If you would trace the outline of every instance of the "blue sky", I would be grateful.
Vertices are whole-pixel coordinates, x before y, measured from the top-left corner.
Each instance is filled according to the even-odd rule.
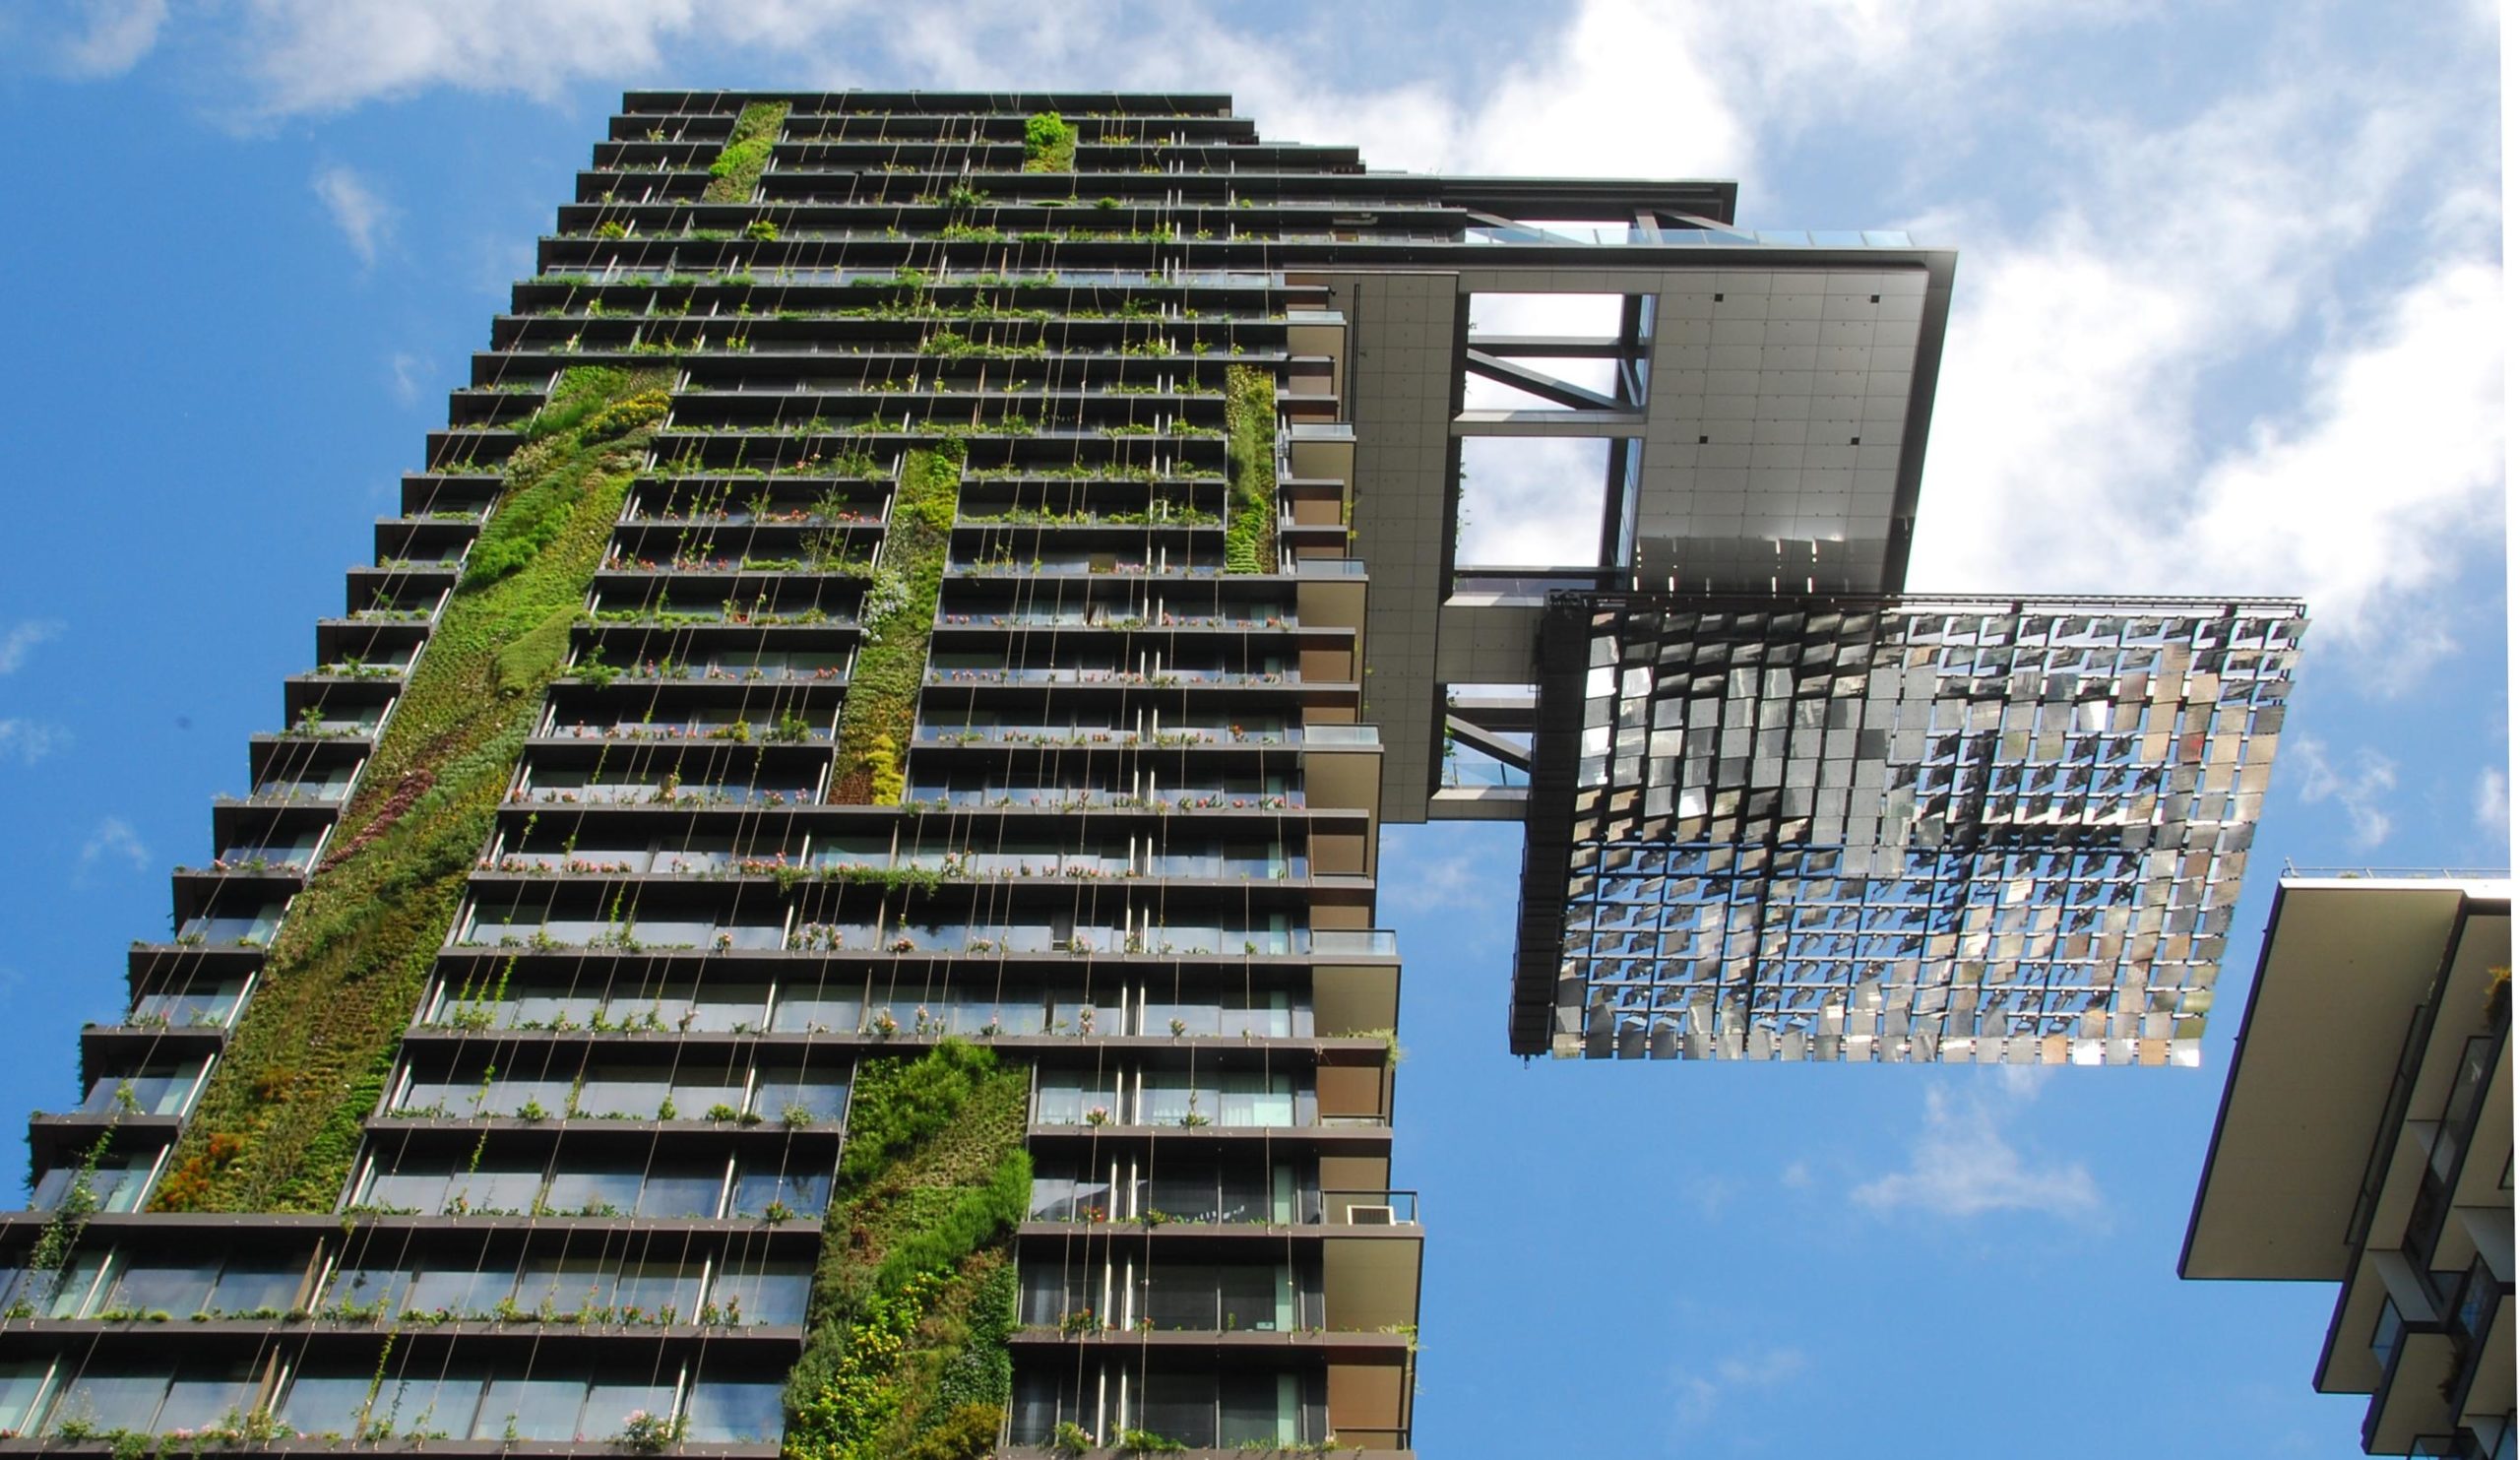
[[[281,724],[279,679],[311,664],[312,634],[472,351],[625,86],[1230,89],[1269,135],[1359,143],[1375,166],[1739,177],[1754,226],[1904,226],[1962,255],[1912,581],[1922,588],[2301,593],[2315,621],[2240,927],[2259,926],[2277,864],[2503,865],[2508,826],[2494,20],[2489,6],[1847,0],[1555,5],[879,6],[569,2],[431,7],[367,0],[0,6],[0,117],[22,141],[0,263],[21,286],[0,395],[10,523],[0,595],[0,873],[20,895],[0,911],[0,1112],[71,1104],[75,1026],[117,1012],[123,941],[165,928],[168,865],[209,856],[207,796],[243,788],[245,735]],[[1503,1052],[1507,922],[1520,850],[1507,831],[1453,827],[1393,833],[1385,904],[1409,959],[1398,1181],[1420,1189],[1429,1226],[1418,1443],[1429,1454],[2353,1455],[2361,1405],[2307,1392],[2329,1299],[2313,1289],[2179,1284],[2172,1273],[2254,952],[2240,940],[2200,1071],[2083,1070],[2010,1081],[1969,1070],[1520,1063]],[[1481,484],[1475,553],[1529,561],[1553,543],[1553,482],[1531,470]]]

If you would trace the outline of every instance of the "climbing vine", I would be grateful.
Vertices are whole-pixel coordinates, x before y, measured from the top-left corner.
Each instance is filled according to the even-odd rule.
[[[789,108],[787,102],[758,102],[747,105],[740,113],[726,144],[709,167],[711,178],[701,197],[706,203],[733,203],[750,201]]]
[[[1006,1346],[1017,1304],[1011,1232],[1030,1207],[1031,1164],[1023,1145],[1027,1080],[1020,1069],[1000,1067],[990,1051],[948,1040],[921,1057],[869,1060],[853,1077],[848,1135],[809,1303],[806,1348],[788,1384],[788,1460],[975,1460],[992,1450],[1011,1390],[1011,1363]]]
[[[1276,379],[1269,370],[1236,364],[1228,369],[1227,404],[1230,503],[1226,538],[1226,568],[1230,573],[1273,572],[1277,561],[1277,489],[1276,451],[1278,416]]]
[[[960,441],[949,440],[907,455],[880,556],[861,612],[861,642],[843,704],[838,740],[838,774],[832,799],[850,804],[898,804],[906,785],[903,766],[914,725],[960,491],[965,449]]]
[[[550,681],[560,673],[574,623],[629,484],[669,403],[664,375],[582,366],[568,371],[505,467],[503,489],[459,585],[424,647],[329,846],[269,950],[261,985],[201,1100],[155,1201],[159,1210],[325,1211],[334,1203],[409,1019]]]

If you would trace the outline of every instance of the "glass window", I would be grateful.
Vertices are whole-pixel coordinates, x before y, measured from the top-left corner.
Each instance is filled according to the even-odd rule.
[[[1111,1209],[1111,1184],[1090,1173],[1080,1174],[1075,1166],[1045,1163],[1036,1169],[1031,1216],[1044,1221],[1091,1221],[1106,1219]]]
[[[864,999],[856,995],[783,995],[778,1004],[770,1026],[774,1033],[851,1033],[857,1030],[864,1015]]]
[[[514,1280],[507,1271],[487,1272],[462,1268],[444,1269],[424,1268],[416,1272],[402,1301],[403,1310],[424,1313],[443,1313],[460,1317],[490,1312],[510,1292]]]
[[[109,1253],[105,1251],[76,1252],[71,1262],[47,1287],[44,1278],[34,1278],[29,1289],[31,1305],[44,1306],[44,1292],[49,1292],[48,1315],[57,1319],[83,1316],[99,1304],[94,1302]]]
[[[686,1266],[668,1261],[624,1264],[618,1271],[611,1296],[612,1305],[625,1315],[633,1312],[661,1321],[690,1322],[699,1293],[701,1276],[697,1262]]]
[[[410,1286],[410,1274],[396,1268],[346,1268],[337,1271],[323,1296],[322,1304],[327,1309],[345,1308],[388,1314],[402,1312],[408,1305],[403,1300]]]
[[[65,1422],[81,1421],[98,1429],[153,1430],[157,1412],[164,1397],[170,1376],[165,1373],[140,1374],[90,1369],[75,1375],[52,1410],[50,1428],[56,1433]]]
[[[719,1320],[730,1325],[802,1325],[810,1285],[810,1265],[803,1262],[754,1260],[733,1262],[715,1281],[710,1301],[719,1311]]]
[[[686,1440],[701,1443],[776,1443],[785,1431],[781,1401],[782,1384],[774,1381],[731,1381],[703,1377],[692,1389],[687,1414]]]
[[[1139,1428],[1194,1448],[1209,1447],[1217,1442],[1216,1395],[1218,1382],[1214,1375],[1150,1373],[1145,1376]]]
[[[693,1168],[653,1172],[649,1174],[637,1198],[636,1215],[651,1218],[709,1218],[718,1215],[724,1185],[724,1167],[714,1166],[705,1169]]]
[[[420,1211],[488,1212],[526,1213],[532,1211],[542,1182],[542,1172],[537,1168],[476,1171],[448,1177],[446,1193],[439,1207],[419,1206]]]
[[[1215,1445],[1227,1446],[1288,1445],[1301,1441],[1300,1380],[1296,1374],[1231,1373],[1218,1376],[1219,1414]]]
[[[290,1428],[306,1434],[350,1434],[357,1429],[361,1410],[366,1401],[371,1375],[367,1373],[305,1373],[295,1377],[279,1407],[278,1418]]]
[[[773,1170],[740,1170],[737,1174],[733,1215],[741,1217],[766,1217],[774,1203],[785,1207],[789,1215],[800,1217],[821,1216],[827,1204],[833,1175],[829,1171],[784,1172]]]
[[[832,1068],[775,1067],[764,1068],[753,1111],[765,1118],[794,1123],[808,1121],[818,1123],[839,1121],[845,1115],[849,1087],[846,1073]]]
[[[543,1209],[555,1215],[623,1216],[639,1213],[645,1174],[639,1170],[565,1170],[555,1173],[542,1202]]]
[[[141,1312],[161,1311],[188,1316],[203,1309],[219,1270],[216,1262],[199,1265],[173,1265],[156,1261],[130,1266],[122,1274],[107,1304],[112,1308]]]
[[[40,1393],[51,1366],[48,1360],[20,1360],[0,1363],[0,1431],[14,1436],[25,1431],[32,1417],[32,1407]]]
[[[634,1414],[662,1417],[672,1414],[675,1387],[669,1374],[663,1381],[598,1378],[586,1392],[581,1433],[587,1439],[609,1439],[621,1434]]]
[[[571,1315],[593,1308],[605,1306],[610,1275],[601,1259],[591,1257],[564,1258],[538,1257],[529,1260],[515,1292],[515,1304],[525,1311]]]
[[[232,1412],[240,1413],[251,1405],[253,1394],[249,1371],[243,1363],[230,1361],[208,1366],[189,1365],[175,1376],[154,1424],[157,1430],[198,1429]]]
[[[234,1314],[264,1311],[286,1311],[293,1307],[305,1276],[306,1262],[302,1259],[258,1259],[244,1262],[231,1262],[221,1273],[210,1297],[210,1306],[226,1313]]]
[[[389,1375],[377,1387],[366,1417],[370,1429],[389,1429],[398,1435],[447,1436],[470,1433],[483,1381],[479,1374],[456,1371]]]
[[[494,1377],[487,1386],[470,1436],[477,1439],[571,1440],[579,1437],[579,1419],[586,1397],[586,1383],[582,1377]]]

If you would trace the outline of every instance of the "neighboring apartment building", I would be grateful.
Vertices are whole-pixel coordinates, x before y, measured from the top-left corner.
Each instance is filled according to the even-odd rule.
[[[241,1445],[294,1436],[772,1453],[967,1456],[999,1444],[1410,1447],[1420,1227],[1391,1164],[1399,961],[1375,911],[1382,822],[1530,815],[1512,1047],[1597,1055],[2174,1063],[2193,1058],[2300,630],[2291,603],[1901,600],[1954,256],[1894,234],[1742,232],[1725,182],[1449,178],[1367,171],[1353,149],[1264,142],[1223,95],[633,93],[378,538],[252,757],[253,789],[213,807],[213,860],[175,875],[176,934],[131,949],[129,1015],[83,1037],[84,1104],[32,1121],[33,1210],[6,1221],[0,1409],[6,1447],[184,1433]],[[1455,561],[1465,447],[1517,436],[1582,440],[1600,461],[1572,497],[1601,527],[1591,563],[1483,569]],[[1472,322],[1498,295],[1595,307],[1598,328],[1516,334]]]
[[[2312,1377],[2321,1392],[2371,1395],[2361,1438],[2366,1452],[2504,1460],[2520,1452],[2514,1418],[2510,883],[2506,878],[2386,873],[2286,876],[2280,886],[2180,1262],[2183,1278],[2308,1281],[2341,1285]]]

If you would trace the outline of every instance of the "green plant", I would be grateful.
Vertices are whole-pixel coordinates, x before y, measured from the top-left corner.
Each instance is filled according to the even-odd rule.
[[[1077,136],[1075,129],[1055,112],[1040,112],[1030,117],[1026,124],[1024,172],[1061,172],[1074,170]]]
[[[744,107],[732,129],[726,145],[709,166],[711,178],[702,195],[704,203],[749,202],[789,108],[787,102],[755,102]]]
[[[622,1428],[611,1441],[616,1447],[635,1453],[660,1453],[680,1440],[685,1430],[685,1422],[680,1418],[634,1409],[624,1420]]]
[[[1153,1431],[1134,1428],[1121,1429],[1117,1438],[1117,1447],[1123,1455],[1181,1452],[1189,1448],[1184,1442]]]
[[[464,579],[447,601],[328,845],[267,955],[265,982],[237,1023],[158,1187],[156,1206],[168,1210],[328,1211],[340,1191],[408,1024],[550,682],[561,673],[573,625],[664,405],[665,376],[583,365],[566,371],[503,467],[500,493]]]
[[[831,799],[848,803],[899,804],[905,785],[900,755],[911,738],[961,484],[965,454],[961,441],[950,440],[907,454],[875,581],[861,609],[861,646],[842,707],[838,742],[839,776]]]
[[[1230,510],[1226,539],[1226,567],[1231,574],[1274,571],[1277,561],[1277,392],[1275,376],[1266,369],[1236,365],[1228,368],[1227,403]]]
[[[1093,1435],[1072,1421],[1060,1421],[1054,1428],[1050,1444],[1053,1453],[1066,1457],[1079,1457],[1097,1447]]]
[[[798,1460],[889,1460],[904,1453],[963,1459],[985,1452],[1011,1392],[1011,1362],[1006,1349],[1016,1310],[1010,1233],[1030,1206],[1031,1166],[1022,1146],[1028,1081],[1023,1070],[999,1066],[990,1052],[948,1040],[919,1057],[868,1059],[853,1080],[850,1124],[809,1303],[807,1347],[788,1383],[788,1454]]]

